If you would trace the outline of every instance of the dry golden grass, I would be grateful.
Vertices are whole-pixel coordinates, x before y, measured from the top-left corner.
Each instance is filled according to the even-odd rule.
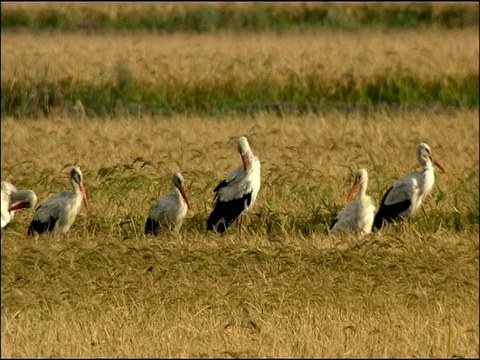
[[[74,163],[82,168],[90,201],[90,211],[82,210],[68,235],[25,238],[32,210],[18,212],[12,224],[2,232],[2,356],[111,357],[270,357],[478,357],[478,240],[479,134],[478,109],[420,112],[327,113],[320,115],[215,119],[180,115],[168,118],[75,119],[60,117],[27,121],[1,118],[2,179],[9,179],[19,188],[35,189],[40,201],[55,192],[68,188],[67,168]],[[319,31],[314,34],[158,35],[1,34],[2,79],[72,78],[90,80],[113,76],[118,62],[126,64],[136,78],[152,82],[172,78],[190,79],[217,78],[229,71],[246,80],[268,72],[274,77],[317,70],[333,78],[346,74],[368,76],[401,66],[422,77],[478,73],[478,29],[411,31]],[[359,240],[350,235],[325,235],[330,221],[345,201],[355,168],[366,167],[370,176],[368,192],[377,204],[394,179],[417,168],[414,148],[419,141],[427,142],[448,171],[437,175],[435,189],[414,221],[390,227]],[[233,228],[221,237],[204,231],[206,218],[212,206],[212,190],[227,171],[240,162],[234,141],[245,134],[262,162],[262,187],[257,201],[244,226],[244,238],[237,239]],[[145,238],[143,227],[151,202],[170,189],[170,174],[178,169],[184,175],[193,207],[178,236],[171,234]],[[119,4],[78,4],[68,6],[94,6],[111,13],[118,12]],[[2,7],[33,7],[25,3],[2,3]],[[121,4],[132,9],[143,4]]]
[[[478,357],[478,211],[479,137],[478,109],[435,113],[330,113],[322,115],[217,119],[179,116],[168,119],[132,118],[86,121],[62,118],[25,121],[2,119],[2,179],[10,179],[17,187],[34,189],[41,201],[54,192],[68,188],[66,165],[77,164],[83,169],[91,210],[82,210],[68,236],[58,238],[48,235],[36,238],[24,237],[33,211],[19,211],[9,229],[2,230],[2,356],[149,357],[213,356],[218,357],[450,357],[455,356]],[[325,235],[331,217],[344,203],[354,168],[366,167],[371,175],[368,192],[377,203],[395,178],[416,168],[415,147],[419,141],[426,141],[448,172],[437,176],[436,188],[424,205],[425,212],[409,223],[393,226],[359,240],[350,235]],[[205,220],[211,207],[212,189],[228,170],[240,162],[234,143],[239,135],[246,135],[262,163],[262,190],[245,226],[243,239],[236,239],[234,229],[221,236],[204,232]],[[170,172],[179,169],[184,175],[194,207],[178,236],[165,234],[157,238],[142,236],[143,225],[151,202],[170,188]]]
[[[393,179],[402,173],[416,168],[415,147],[419,141],[427,142],[441,161],[446,164],[449,173],[439,175],[445,190],[450,187],[454,187],[459,175],[464,175],[475,166],[478,159],[478,118],[476,110],[463,110],[460,114],[452,113],[425,114],[421,112],[405,113],[394,115],[372,113],[366,120],[359,114],[328,113],[322,116],[290,117],[279,119],[274,116],[260,116],[252,120],[231,118],[220,120],[180,116],[165,120],[148,118],[88,121],[62,118],[22,122],[7,118],[2,121],[2,168],[8,177],[20,177],[22,170],[39,172],[43,169],[51,169],[60,179],[60,183],[66,183],[65,174],[57,174],[67,165],[75,162],[93,176],[102,168],[131,164],[138,157],[151,164],[141,170],[152,176],[162,170],[162,176],[168,177],[167,173],[179,169],[185,172],[206,171],[211,174],[212,185],[235,164],[236,153],[234,144],[237,137],[243,134],[248,135],[253,148],[263,161],[263,174],[268,178],[272,172],[279,176],[285,172],[309,169],[322,174],[324,186],[335,185],[338,180],[339,170],[345,182],[351,180],[349,171],[359,167],[377,166],[382,175]],[[34,185],[36,180],[32,180],[24,185]],[[315,183],[317,179],[304,179]],[[379,186],[373,181],[370,187]],[[450,185],[447,178],[455,183]]]
[[[75,34],[2,34],[1,53],[2,81],[16,77],[20,79],[37,79],[45,76],[52,80],[69,77],[88,80],[114,77],[116,66],[121,63],[129,68],[136,79],[148,82],[168,81],[172,79],[221,79],[224,73],[246,80],[267,74],[274,78],[316,72],[323,78],[337,78],[345,74],[368,77],[388,70],[407,69],[414,75],[428,78],[444,74],[461,75],[478,73],[479,57],[478,27],[459,30],[410,30],[384,31],[367,29],[351,32],[327,30],[304,34],[288,33],[280,36],[272,34],[172,35],[140,34],[136,35],[123,35],[113,34],[100,36]]]

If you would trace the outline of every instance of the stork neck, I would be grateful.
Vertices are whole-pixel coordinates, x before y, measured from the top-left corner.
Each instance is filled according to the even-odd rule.
[[[424,196],[428,195],[428,194],[432,188],[435,180],[434,177],[434,169],[431,162],[430,162],[424,166],[423,176],[423,180],[420,189],[419,198],[422,194]]]
[[[179,188],[176,186],[174,186],[172,187],[175,194],[178,198],[182,198],[182,195]]]
[[[433,164],[431,160],[429,158],[424,165],[423,163],[423,166],[424,172],[429,171],[433,171]]]
[[[424,183],[427,178],[435,177],[434,176],[434,168],[432,162],[429,160],[423,167],[423,173]]]
[[[246,171],[249,171],[251,168],[254,161],[254,156],[252,152],[251,152],[249,148],[246,152],[245,151],[244,157],[246,161],[246,167],[247,167]]]
[[[30,204],[31,207],[33,205],[31,205],[35,200],[36,202],[36,197],[34,193],[32,191],[28,190],[20,190],[18,191],[12,192],[11,197],[12,204],[13,203],[19,202],[21,201]]]
[[[73,191],[76,195],[81,194],[80,186],[79,185],[75,180],[71,179],[71,183]]]
[[[358,199],[361,199],[365,197],[366,196],[367,182],[365,181],[360,184],[360,186],[358,195]]]

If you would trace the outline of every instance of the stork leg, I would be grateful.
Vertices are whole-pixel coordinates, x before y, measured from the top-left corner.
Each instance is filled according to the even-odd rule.
[[[241,225],[243,214],[240,214],[238,218],[237,219],[237,237],[240,238],[241,238]]]

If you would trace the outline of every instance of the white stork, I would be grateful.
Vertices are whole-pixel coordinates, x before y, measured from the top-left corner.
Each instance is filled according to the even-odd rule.
[[[366,194],[368,182],[368,172],[364,169],[358,169],[355,173],[354,183],[347,197],[347,205],[338,214],[332,223],[330,228],[332,232],[339,230],[354,231],[362,235],[367,234],[371,232],[374,216],[375,207],[372,202],[371,197]],[[357,191],[359,192],[356,200],[351,201]]]
[[[4,228],[13,218],[15,211],[25,208],[32,208],[36,205],[37,201],[37,196],[33,191],[29,190],[18,190],[14,185],[7,181],[1,181],[1,228]]]
[[[161,227],[165,227],[172,231],[178,232],[187,213],[187,210],[191,208],[187,194],[184,178],[179,172],[174,172],[171,177],[172,191],[162,197],[151,206],[145,227],[145,234],[154,234],[156,235]]]
[[[69,176],[73,191],[64,190],[53,195],[38,206],[28,230],[28,235],[40,234],[47,231],[57,231],[65,233],[69,230],[81,208],[82,200],[88,210],[88,202],[83,180],[83,175],[79,167],[75,166],[70,169]]]
[[[429,146],[422,142],[418,144],[416,151],[417,160],[424,168],[420,171],[411,172],[395,182],[387,191],[384,195],[381,201],[379,210],[376,215],[374,221],[374,229],[379,229],[383,226],[384,221],[391,222],[397,219],[406,219],[415,215],[418,211],[423,201],[431,191],[435,181],[433,164],[437,166],[442,172],[446,171],[442,164],[433,157]]]
[[[259,160],[252,152],[246,137],[241,136],[238,140],[237,147],[242,159],[242,165],[229,172],[224,180],[217,185],[214,190],[216,203],[214,208],[207,220],[207,230],[215,230],[222,233],[244,212],[248,210],[253,206],[260,188],[261,182],[261,165]],[[238,230],[240,230],[240,221],[238,221]]]

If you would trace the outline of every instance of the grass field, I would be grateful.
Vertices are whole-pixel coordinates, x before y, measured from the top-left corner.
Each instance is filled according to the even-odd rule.
[[[119,61],[132,71],[133,76],[147,83],[158,81],[164,77],[185,78],[195,81],[234,74],[236,78],[249,80],[269,72],[272,77],[279,77],[288,70],[295,73],[309,73],[316,69],[333,79],[348,73],[354,77],[369,77],[382,73],[387,69],[405,68],[417,77],[434,77],[441,74],[460,75],[478,72],[478,26],[464,29],[408,30],[395,30],[383,31],[363,29],[353,33],[331,30],[302,34],[291,32],[280,36],[272,33],[250,34],[174,34],[166,35],[146,33],[136,34],[85,35],[80,33],[64,34],[2,33],[1,56],[2,80],[14,78],[31,80],[41,77],[57,80],[67,77],[89,81],[116,76],[115,67]]]
[[[68,236],[57,238],[51,235],[31,239],[25,236],[32,211],[18,212],[10,228],[2,231],[2,356],[128,356],[145,357],[215,356],[219,357],[266,356],[478,357],[478,109],[436,113],[432,112],[351,114],[338,113],[280,118],[271,115],[220,119],[179,116],[169,119],[147,119],[81,120],[58,118],[33,121],[2,119],[2,178],[14,181],[17,187],[34,189],[41,201],[52,193],[68,187],[67,167],[74,163],[82,167],[90,202],[89,212],[82,210]],[[408,223],[393,226],[359,240],[351,235],[325,235],[329,222],[345,201],[354,168],[366,167],[371,175],[368,192],[376,202],[395,178],[416,168],[415,145],[422,140],[427,142],[448,171],[437,175],[437,185],[418,217]],[[205,220],[212,205],[212,188],[239,160],[234,141],[243,134],[249,137],[253,151],[262,161],[262,189],[244,228],[244,237],[237,240],[234,229],[221,236],[204,232]],[[170,189],[169,174],[177,169],[183,172],[194,208],[179,233],[146,238],[142,232],[149,206],[156,198]]]
[[[158,14],[174,10],[172,3],[140,4],[103,4],[2,3],[1,82],[1,177],[20,188],[34,190],[41,202],[55,192],[69,188],[68,169],[73,164],[82,168],[90,207],[81,211],[68,234],[25,237],[34,210],[21,210],[2,232],[2,297],[1,356],[7,357],[479,357],[479,211],[478,14],[478,4],[333,4],[321,19],[326,4],[291,4],[260,7],[238,3],[228,9],[220,4],[178,5],[182,14],[169,32],[151,31],[165,25]],[[376,205],[395,179],[418,168],[414,152],[419,141],[426,141],[448,172],[436,172],[435,187],[415,219],[387,227],[360,239],[351,234],[328,234],[329,224],[344,204],[356,169],[365,167],[369,173],[368,193]],[[235,141],[244,134],[262,164],[262,184],[257,201],[243,223],[243,235],[238,239],[234,226],[222,235],[205,232],[206,219],[213,206],[213,189],[229,170],[241,163]],[[169,190],[172,171],[182,172],[193,207],[178,234],[142,235],[151,203]],[[292,110],[271,111],[261,106],[251,113],[238,107],[257,103],[292,103]],[[218,15],[254,19],[241,29],[234,24],[226,30]],[[294,110],[301,104],[317,104],[316,109]],[[346,106],[329,107],[332,101]]]
[[[107,35],[10,33],[2,34],[2,116],[31,117],[58,114],[72,117],[79,102],[89,117],[125,114],[139,115],[168,114],[188,111],[192,113],[215,113],[246,112],[239,109],[270,103],[318,104],[324,102],[379,104],[409,103],[477,106],[478,98],[478,26],[464,29],[408,30],[377,31],[369,29],[362,29],[354,33],[331,30],[304,34],[293,32],[279,36],[271,33],[251,34],[188,35],[182,34],[163,35],[149,34]]]

